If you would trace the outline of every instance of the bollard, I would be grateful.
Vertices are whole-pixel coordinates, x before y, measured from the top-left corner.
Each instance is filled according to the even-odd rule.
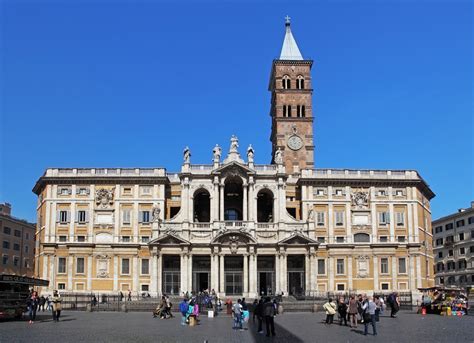
[[[121,305],[121,311],[126,313],[127,312],[128,312],[127,306],[125,303]]]
[[[312,312],[314,312],[312,313],[318,312],[318,305],[317,304],[313,304]]]
[[[279,315],[283,314],[284,310],[282,305],[280,303],[278,306],[278,313]]]
[[[86,311],[88,312],[92,312],[92,305],[91,304],[87,304],[86,307]]]

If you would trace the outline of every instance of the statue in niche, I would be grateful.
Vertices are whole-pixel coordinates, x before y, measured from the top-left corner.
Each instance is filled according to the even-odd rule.
[[[183,151],[183,159],[185,164],[189,164],[190,162],[191,153],[189,148],[187,145]]]
[[[220,160],[222,154],[222,150],[220,146],[217,143],[213,150],[213,161],[218,163]]]
[[[276,151],[275,150],[274,161],[277,164],[283,164],[283,153],[279,147],[278,147]]]
[[[159,218],[161,210],[158,204],[154,206],[152,210],[152,221],[155,222],[159,222],[160,220],[160,218]]]
[[[247,153],[248,163],[253,163],[254,161],[254,150],[252,146],[253,145],[249,145],[248,150],[247,148]]]
[[[231,138],[230,150],[228,151],[231,153],[237,153],[238,151],[239,146],[238,142],[238,138],[234,135],[232,135]]]

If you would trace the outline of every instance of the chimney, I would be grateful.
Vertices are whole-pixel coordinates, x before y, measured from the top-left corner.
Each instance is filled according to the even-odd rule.
[[[11,204],[6,202],[2,204],[0,204],[0,214],[7,215],[7,216],[11,216]]]

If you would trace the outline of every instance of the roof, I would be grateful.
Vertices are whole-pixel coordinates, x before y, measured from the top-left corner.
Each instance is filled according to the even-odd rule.
[[[291,31],[290,22],[290,18],[286,15],[285,22],[286,31],[283,44],[280,55],[280,60],[303,60],[303,57],[300,51]]]

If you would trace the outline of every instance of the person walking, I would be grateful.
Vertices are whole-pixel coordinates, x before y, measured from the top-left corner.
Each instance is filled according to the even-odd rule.
[[[340,326],[341,324],[341,327],[344,320],[344,325],[347,326],[347,305],[344,301],[344,297],[340,297],[337,309],[338,313],[340,317]]]
[[[254,316],[256,315],[258,323],[258,327],[257,330],[259,334],[263,334],[262,323],[264,318],[263,307],[264,303],[263,298],[259,300],[255,308],[254,312]]]
[[[354,295],[352,295],[349,302],[349,312],[350,324],[351,328],[357,328],[357,323],[358,307],[358,303]]]
[[[380,297],[377,295],[375,296],[374,297],[374,303],[376,304],[375,319],[377,323],[379,320],[380,313],[383,305],[382,304]]]
[[[255,298],[252,304],[252,315],[253,323],[255,323],[256,313],[256,308],[258,304],[258,300],[256,299]]]
[[[181,319],[181,325],[186,325],[186,317],[188,310],[188,305],[187,300],[188,299],[184,298],[183,299],[179,306],[179,309],[182,316]]]
[[[132,301],[132,293],[130,289],[128,291],[128,299],[126,300],[131,301]]]
[[[266,336],[270,338],[270,332],[273,337],[277,334],[275,333],[274,318],[276,313],[274,305],[271,301],[270,297],[266,297],[264,305],[263,303],[263,313],[265,318],[266,328]]]
[[[363,305],[364,327],[364,335],[368,335],[368,330],[369,322],[372,326],[373,330],[373,335],[375,336],[377,335],[376,326],[375,311],[376,313],[376,304],[373,302],[372,297],[368,297],[368,299]]]
[[[32,291],[31,294],[27,300],[27,307],[29,315],[29,324],[35,323],[34,322],[36,318],[36,314],[39,302],[38,294],[36,291]]]
[[[39,304],[38,311],[42,310],[43,313],[45,311],[45,307],[46,299],[43,294],[39,299]]]
[[[61,303],[62,299],[61,299],[57,290],[56,289],[53,293],[52,302],[52,307],[53,321],[58,322],[59,322],[59,318],[61,313]]]
[[[238,299],[237,303],[234,304],[232,308],[233,317],[234,317],[233,329],[237,329],[238,328],[242,331],[243,331],[242,320],[242,310],[241,299]]]
[[[400,303],[398,295],[398,293],[394,292],[396,293],[391,294],[389,297],[388,301],[391,307],[391,316],[392,318],[396,318],[397,316],[397,314],[400,308]]]
[[[326,319],[325,323],[328,324],[332,324],[333,322],[334,316],[336,313],[337,305],[333,302],[332,298],[329,298],[328,302],[323,305],[323,308],[326,312]]]

